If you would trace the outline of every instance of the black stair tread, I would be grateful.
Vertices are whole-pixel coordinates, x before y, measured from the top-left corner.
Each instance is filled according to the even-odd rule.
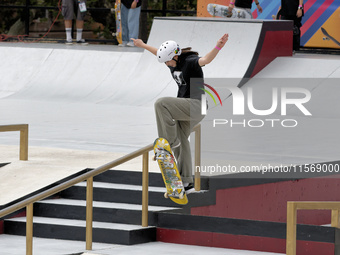
[[[84,220],[62,219],[45,217],[41,217],[35,216],[37,217],[33,217],[33,224],[37,224],[57,225],[62,226],[82,227],[86,228],[86,221]],[[143,229],[154,228],[153,226],[143,227],[141,225],[123,224],[119,223],[115,223],[99,222],[93,221],[93,228],[104,229],[112,229],[126,231],[130,231]],[[8,219],[4,221],[15,222],[20,222],[25,223],[26,221],[26,217],[17,217],[19,218]]]
[[[115,183],[96,182],[94,182],[93,185],[94,188],[101,188],[114,189],[129,190],[142,191],[142,186],[138,185],[119,184]],[[163,187],[153,187],[149,186],[148,188],[149,192],[159,192],[163,193],[167,191],[166,190],[165,186]],[[75,185],[74,186],[82,187],[86,187],[86,182],[82,182]]]
[[[98,208],[118,209],[135,210],[142,210],[142,205],[138,204],[117,203],[111,202],[105,202],[93,201],[93,207]],[[86,201],[84,200],[64,199],[63,198],[59,199],[52,199],[44,200],[37,203],[49,204],[64,205],[77,206],[81,206],[85,207],[86,205]],[[177,209],[179,208],[173,207],[157,206],[153,206],[149,205],[148,208],[149,211],[161,211]]]

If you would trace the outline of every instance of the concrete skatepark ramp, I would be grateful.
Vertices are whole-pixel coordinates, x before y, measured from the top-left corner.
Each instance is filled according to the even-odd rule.
[[[32,48],[28,45],[17,47],[3,45],[0,49],[2,58],[7,60],[0,63],[4,78],[0,90],[0,98],[43,100],[45,101],[54,100],[66,102],[78,102],[135,105],[145,105],[153,102],[156,98],[166,95],[175,95],[176,86],[164,65],[160,65],[152,54],[147,52],[103,51],[100,47],[76,49],[70,48]],[[290,33],[291,22],[255,21],[237,21],[217,19],[173,18],[156,18],[153,24],[148,43],[156,47],[166,40],[175,40],[182,47],[190,46],[202,55],[208,53],[214,46],[217,40],[225,33],[229,33],[229,41],[212,64],[204,68],[205,76],[209,78],[236,78],[251,77],[265,66],[277,56],[291,56]]]
[[[130,151],[141,147],[153,140],[157,133],[152,106],[155,100],[162,96],[176,96],[177,86],[166,67],[158,62],[152,54],[136,49],[122,49],[117,47],[93,45],[87,47],[37,44],[10,44],[2,43],[0,47],[1,57],[6,60],[0,63],[2,81],[0,87],[0,112],[3,123],[30,123],[30,145],[51,146],[92,150],[119,151]],[[176,18],[156,18],[152,27],[148,43],[157,47],[164,41],[171,39],[175,40],[183,47],[191,46],[202,55],[211,50],[219,38],[225,33],[229,33],[229,41],[212,64],[204,67],[205,77],[234,78],[240,79],[252,76],[276,57],[291,55],[290,38],[290,21],[239,21],[216,19]],[[10,137],[1,141],[11,144]],[[10,113],[7,109],[12,109]]]

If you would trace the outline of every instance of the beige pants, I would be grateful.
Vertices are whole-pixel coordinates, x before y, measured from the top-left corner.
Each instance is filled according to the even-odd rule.
[[[193,183],[193,174],[190,144],[188,140],[193,127],[199,123],[204,117],[201,113],[201,101],[196,99],[166,97],[158,99],[155,105],[156,118],[159,138],[160,137],[164,138],[168,140],[172,149],[173,149],[174,155],[177,160],[177,165],[183,181],[185,183]],[[179,144],[180,142],[180,146],[176,147]]]

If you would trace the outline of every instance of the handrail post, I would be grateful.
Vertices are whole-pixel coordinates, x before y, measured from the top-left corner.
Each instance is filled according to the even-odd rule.
[[[331,226],[336,228],[340,228],[340,222],[339,215],[340,217],[339,210],[340,209],[335,209],[337,210],[332,210],[331,219]]]
[[[200,124],[195,127],[195,189],[196,191],[200,191],[201,189],[201,180],[200,171],[197,169],[200,169],[201,163],[201,126]]]
[[[29,125],[27,124],[15,124],[13,125],[0,125],[0,132],[20,131],[20,138],[19,159],[22,160],[28,160],[28,135]]]
[[[143,158],[142,175],[142,227],[148,227],[148,195],[149,175],[149,152],[147,152],[143,154]]]
[[[26,207],[26,255],[32,255],[33,253],[33,202]]]
[[[20,132],[20,160],[22,160],[27,161],[28,159],[28,124],[23,126],[25,127],[21,129]]]
[[[286,241],[286,255],[296,255],[296,244],[297,226],[297,211],[296,204],[293,202],[287,202],[287,212]]]
[[[93,177],[91,177],[87,179],[86,199],[86,250],[92,250],[93,229]]]

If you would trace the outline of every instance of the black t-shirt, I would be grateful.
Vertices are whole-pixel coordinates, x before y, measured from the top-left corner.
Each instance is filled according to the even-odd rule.
[[[178,91],[177,98],[188,98],[197,99],[201,100],[201,95],[204,94],[204,87],[203,72],[201,67],[198,62],[199,58],[195,53],[185,53],[180,55],[176,67],[169,67],[172,75],[178,86]],[[197,79],[190,79],[195,78]],[[190,90],[191,87],[191,92]]]
[[[246,8],[247,8],[251,9],[253,0],[236,0],[235,3],[235,7]]]
[[[130,9],[132,4],[134,0],[121,0],[121,3],[124,4],[125,7],[129,9]],[[142,0],[139,0],[136,7],[137,7],[141,6],[142,2]]]
[[[296,15],[298,8],[299,4],[299,0],[281,0],[281,9],[280,14],[283,16],[296,16]]]

